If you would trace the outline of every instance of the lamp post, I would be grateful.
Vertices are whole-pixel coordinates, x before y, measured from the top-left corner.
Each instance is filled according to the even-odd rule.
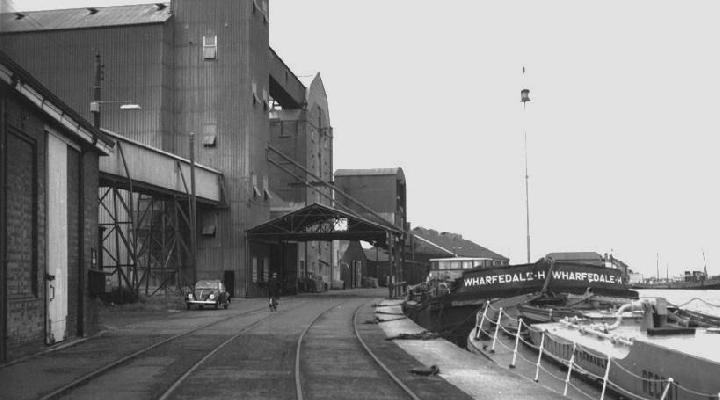
[[[104,66],[101,62],[101,58],[98,52],[95,57],[95,74],[93,90],[93,100],[90,104],[90,110],[93,116],[93,124],[95,128],[100,129],[101,127],[101,112],[100,105],[104,103],[121,103],[120,110],[141,110],[140,106],[129,101],[105,101],[101,100],[101,83],[104,78],[104,71],[103,73]]]

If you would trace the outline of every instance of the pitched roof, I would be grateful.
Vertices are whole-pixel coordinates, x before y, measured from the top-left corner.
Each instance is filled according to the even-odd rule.
[[[107,7],[92,7],[25,12],[21,11],[0,14],[0,31],[4,33],[13,32],[76,29],[130,25],[161,23],[166,21],[172,16],[170,4],[160,2],[153,4],[143,4]]]
[[[247,230],[246,233],[251,240],[293,240],[302,241],[325,240],[358,240],[373,241],[384,244],[388,233],[399,234],[397,228],[387,224],[381,225],[359,216],[318,203],[314,203],[303,208],[289,213]],[[346,219],[346,227],[338,226],[339,219]]]
[[[415,251],[420,253],[431,254],[437,254],[441,256],[447,256],[450,254],[456,254],[461,257],[478,257],[491,258],[495,260],[509,260],[508,258],[492,251],[469,240],[463,239],[461,234],[445,232],[440,233],[434,230],[417,227],[412,230],[412,234],[417,238],[422,240],[415,240]]]

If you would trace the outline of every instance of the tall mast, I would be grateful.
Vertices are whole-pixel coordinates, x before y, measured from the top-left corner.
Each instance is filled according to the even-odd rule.
[[[526,235],[527,259],[527,263],[530,263],[531,258],[530,251],[530,227],[529,204],[529,179],[528,168],[527,133],[524,127],[524,133],[525,177],[526,220]],[[523,105],[523,114],[526,108],[526,103],[530,101],[530,90],[524,87],[521,91],[521,101]],[[524,80],[525,74],[525,68],[523,65],[522,71]]]

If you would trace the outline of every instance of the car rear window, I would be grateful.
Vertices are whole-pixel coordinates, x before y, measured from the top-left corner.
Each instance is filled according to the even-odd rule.
[[[196,289],[218,289],[220,284],[217,282],[198,281],[195,286]]]

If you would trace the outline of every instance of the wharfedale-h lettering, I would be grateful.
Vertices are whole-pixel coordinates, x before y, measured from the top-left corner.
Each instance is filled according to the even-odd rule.
[[[501,274],[467,277],[463,280],[466,287],[500,284],[507,284],[527,282],[547,279],[546,271],[528,271],[523,273]],[[555,270],[550,272],[553,280],[576,281],[588,282],[589,283],[596,282],[614,284],[622,284],[621,279],[615,275],[600,273],[573,271]]]

